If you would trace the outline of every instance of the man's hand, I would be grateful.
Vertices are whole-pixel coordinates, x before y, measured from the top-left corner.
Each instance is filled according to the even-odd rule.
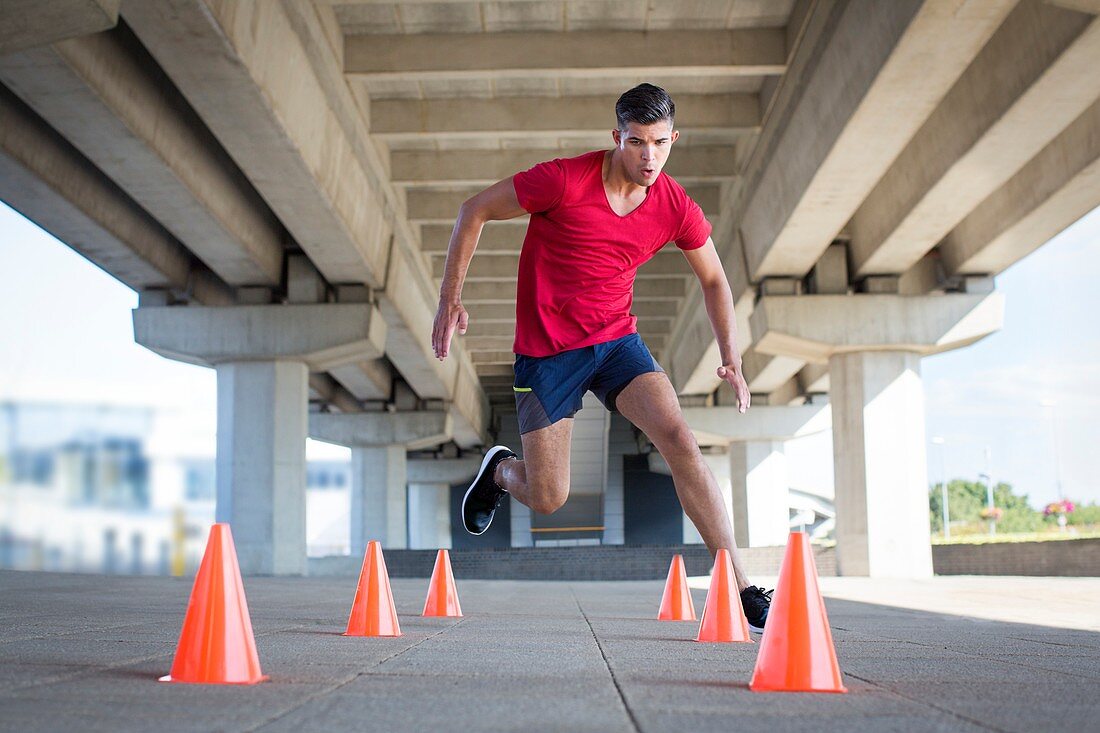
[[[735,393],[740,413],[744,414],[750,405],[751,397],[747,383],[742,374],[739,366],[727,365],[722,365],[717,370],[717,375],[729,383]]]
[[[443,361],[449,353],[452,338],[457,328],[458,334],[465,334],[468,326],[469,318],[468,313],[460,303],[441,299],[433,325],[432,340],[433,351],[439,360]]]

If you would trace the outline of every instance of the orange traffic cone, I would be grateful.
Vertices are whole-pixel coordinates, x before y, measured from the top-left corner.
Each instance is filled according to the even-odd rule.
[[[752,643],[747,620],[743,610],[736,584],[730,553],[725,549],[718,549],[716,556],[709,589],[696,642],[745,642]]]
[[[166,682],[222,684],[254,684],[268,679],[261,671],[252,628],[229,524],[217,523],[212,526],[205,553],[195,579],[170,674],[159,679]]]
[[[806,532],[791,532],[771,607],[768,614],[750,687],[754,692],[789,691],[845,693],[823,601],[818,586],[816,569]]]
[[[440,549],[437,554],[436,562],[434,567],[422,616],[461,617],[462,613],[449,558],[449,552],[445,549]]]
[[[692,600],[688,586],[686,572],[682,555],[676,554],[672,561],[662,598],[658,618],[660,620],[696,620]]]
[[[365,554],[356,592],[345,635],[350,636],[395,637],[402,636],[394,603],[387,571],[380,542],[372,540],[368,544]]]

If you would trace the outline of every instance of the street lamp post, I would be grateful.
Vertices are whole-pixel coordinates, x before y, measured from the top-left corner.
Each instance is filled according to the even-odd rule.
[[[944,438],[936,436],[931,438],[931,442],[939,447],[940,477],[941,475],[941,509],[944,539],[950,539],[949,515],[948,500],[948,493],[944,457]]]

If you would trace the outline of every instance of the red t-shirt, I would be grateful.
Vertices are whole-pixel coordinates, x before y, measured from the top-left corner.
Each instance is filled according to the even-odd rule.
[[[605,151],[595,151],[578,156],[541,163],[512,177],[518,201],[531,215],[520,258],[518,274],[515,353],[535,357],[550,356],[568,350],[607,342],[635,332],[637,318],[630,313],[636,270],[671,240],[684,251],[704,246],[712,230],[700,208],[677,182],[662,172],[648,190],[644,202],[624,217],[614,213],[606,197],[602,173]]]

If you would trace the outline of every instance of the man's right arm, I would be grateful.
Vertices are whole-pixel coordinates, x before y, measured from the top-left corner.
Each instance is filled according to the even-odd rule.
[[[463,203],[451,236],[440,293],[440,301],[433,326],[432,345],[436,358],[443,360],[449,354],[451,341],[456,330],[461,334],[466,333],[469,317],[461,303],[461,289],[484,224],[489,221],[512,219],[528,213],[519,203],[511,177],[498,182]]]

